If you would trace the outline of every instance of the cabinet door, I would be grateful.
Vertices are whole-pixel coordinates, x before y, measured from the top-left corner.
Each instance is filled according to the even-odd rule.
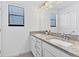
[[[42,46],[41,48],[42,44],[40,43],[42,43],[40,39],[37,38],[36,41],[36,51],[37,57],[41,57],[42,55]]]
[[[52,54],[55,54],[53,52],[48,50],[50,47],[45,47],[48,46],[48,43],[42,42],[42,46],[43,50],[42,49],[43,54],[42,52],[44,58],[45,57],[54,57],[56,56]]]
[[[42,57],[41,52],[40,53],[38,48],[38,51],[36,48],[36,57]]]
[[[36,56],[36,41],[35,37],[31,36],[31,50],[34,56]]]
[[[45,49],[51,53],[51,55],[58,57],[70,57],[72,56],[67,53],[63,51],[59,48],[57,48],[47,43],[43,42],[43,50],[44,48],[43,52]],[[45,53],[45,52],[44,51],[44,53]]]
[[[43,52],[43,57],[55,57],[55,56],[51,54],[48,50],[44,49]]]

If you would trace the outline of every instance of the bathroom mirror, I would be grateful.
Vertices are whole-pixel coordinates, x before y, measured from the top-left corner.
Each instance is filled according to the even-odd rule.
[[[59,24],[60,32],[63,32],[67,34],[72,34],[73,31],[75,32],[73,34],[76,34],[77,27],[76,20],[77,20],[76,17],[76,12],[75,7],[67,7],[65,8],[61,11],[59,11],[59,16],[60,24],[59,22],[60,26]]]
[[[60,5],[55,5],[55,7],[54,7],[49,10],[50,14],[49,13],[50,17],[49,16],[50,20],[50,24],[51,30],[53,32],[57,32],[62,33],[63,32],[67,34],[69,34],[78,35],[79,29],[78,31],[79,25],[78,26],[79,22],[78,24],[78,18],[79,16],[76,15],[79,15],[79,7],[78,9],[79,6],[77,5],[75,5],[71,2],[63,2],[65,3],[61,3]],[[56,13],[56,17],[55,15]],[[53,12],[50,12],[51,11]]]

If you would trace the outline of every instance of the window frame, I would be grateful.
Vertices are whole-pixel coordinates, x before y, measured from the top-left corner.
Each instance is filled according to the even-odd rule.
[[[8,26],[24,26],[24,12],[24,8],[12,5],[8,5]],[[23,16],[21,15],[12,14],[10,13],[9,6],[14,6],[15,7],[22,8],[23,10]],[[10,23],[11,19],[9,18],[12,16],[16,16],[23,17],[23,24],[12,24]]]
[[[52,17],[51,15],[50,22],[50,27],[56,27],[56,19],[56,15],[53,15]],[[55,21],[55,26],[51,24],[53,23],[51,23],[52,21],[51,20],[53,16],[55,16],[55,19],[52,20]]]

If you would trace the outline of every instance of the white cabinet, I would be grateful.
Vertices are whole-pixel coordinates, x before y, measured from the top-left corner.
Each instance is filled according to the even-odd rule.
[[[42,55],[42,48],[41,44],[42,46],[42,41],[41,40],[37,38],[36,41],[36,50],[37,54],[36,52],[37,57],[41,57]]]
[[[38,39],[38,38],[31,36],[31,50],[34,56],[37,57],[41,57],[42,55],[42,51],[41,44],[41,40]]]
[[[31,36],[31,50],[34,56],[37,57],[71,57],[71,55],[58,48],[47,43],[35,37]]]
[[[55,57],[55,55],[53,55],[54,53],[48,49],[50,49],[50,47],[48,47],[48,43],[42,42],[43,53],[43,57]]]
[[[44,49],[43,52],[43,57],[55,57],[55,56],[51,54],[48,50]]]
[[[49,52],[49,54],[47,54],[49,58],[51,55],[52,57],[71,57],[72,56],[64,52],[64,51],[62,51],[61,49],[55,47],[47,43],[43,42],[43,56],[46,56],[46,54],[45,53],[48,51]],[[48,50],[45,52],[44,50]],[[50,54],[50,55],[49,55]]]
[[[34,56],[36,57],[36,38],[32,36],[31,37],[31,50]]]

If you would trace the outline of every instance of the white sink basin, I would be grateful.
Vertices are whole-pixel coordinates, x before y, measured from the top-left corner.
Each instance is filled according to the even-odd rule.
[[[65,47],[68,47],[72,45],[72,43],[67,42],[57,39],[49,39],[49,42],[54,43],[61,45]]]

